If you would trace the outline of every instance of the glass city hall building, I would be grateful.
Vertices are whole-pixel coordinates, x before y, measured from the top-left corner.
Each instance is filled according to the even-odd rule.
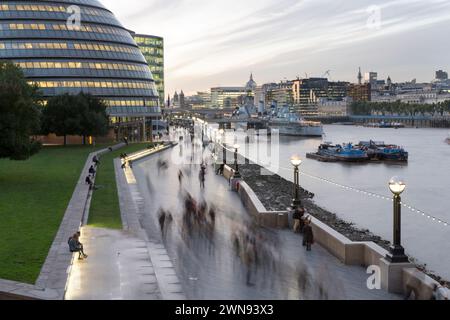
[[[0,61],[9,60],[20,66],[31,84],[37,84],[45,98],[65,93],[74,94],[81,92],[90,93],[102,99],[108,106],[107,112],[119,135],[135,135],[136,139],[146,137],[150,130],[148,126],[152,120],[160,117],[161,112],[158,94],[153,76],[144,57],[129,31],[97,0],[59,0],[55,1],[41,0],[26,1],[0,1]],[[80,23],[76,23],[76,15],[79,11]]]

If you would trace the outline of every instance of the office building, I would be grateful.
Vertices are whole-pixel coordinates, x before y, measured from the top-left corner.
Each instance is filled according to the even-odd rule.
[[[348,88],[348,95],[353,101],[358,102],[364,102],[371,101],[371,87],[370,83],[366,83],[368,84],[350,84]]]
[[[154,79],[159,94],[160,106],[164,106],[165,102],[165,93],[164,70],[164,38],[150,35],[138,34],[132,34],[134,39],[139,47],[147,62]]]

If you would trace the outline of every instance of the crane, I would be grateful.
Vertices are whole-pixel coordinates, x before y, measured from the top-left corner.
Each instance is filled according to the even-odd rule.
[[[331,70],[327,70],[322,76],[323,79],[325,76],[331,77]]]

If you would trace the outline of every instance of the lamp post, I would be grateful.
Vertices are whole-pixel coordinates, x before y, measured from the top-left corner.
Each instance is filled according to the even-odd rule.
[[[224,129],[220,129],[219,133],[220,133],[222,145],[223,158],[224,164],[225,166],[227,163],[227,155],[225,145],[225,133]]]
[[[202,136],[201,141],[203,146],[205,131],[205,126],[206,125],[202,124]]]
[[[300,207],[301,206],[301,202],[299,194],[299,186],[300,188],[299,181],[299,167],[302,163],[302,159],[299,156],[295,155],[291,157],[290,161],[293,166],[294,166],[294,195],[292,203],[292,209],[296,209]]]
[[[235,167],[235,171],[234,178],[241,178],[241,175],[239,171],[238,160],[238,151],[240,147],[238,144],[235,144],[234,147],[235,151],[234,155]]]
[[[398,177],[392,177],[389,182],[389,190],[394,194],[393,203],[393,213],[394,217],[393,232],[393,244],[390,248],[390,252],[386,257],[389,262],[394,263],[405,263],[409,262],[409,260],[405,253],[404,249],[401,245],[401,199],[400,195],[405,191],[406,187],[404,180]]]

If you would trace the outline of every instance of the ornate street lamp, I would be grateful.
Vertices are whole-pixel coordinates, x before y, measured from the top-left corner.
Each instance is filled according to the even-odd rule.
[[[406,187],[404,180],[398,177],[392,177],[389,182],[389,190],[394,194],[393,203],[394,206],[393,211],[394,216],[393,235],[393,244],[390,248],[390,252],[386,257],[389,262],[394,263],[405,263],[409,262],[409,260],[405,253],[404,249],[401,245],[401,199],[400,195],[405,191]]]
[[[234,155],[235,167],[235,171],[234,178],[241,178],[241,175],[239,171],[238,160],[238,151],[240,147],[238,144],[235,144],[234,147],[235,151]]]
[[[292,209],[296,209],[300,207],[301,206],[301,202],[299,194],[299,190],[300,186],[299,181],[299,167],[302,163],[302,159],[297,155],[295,155],[291,157],[290,161],[294,168],[294,195],[292,203]]]

